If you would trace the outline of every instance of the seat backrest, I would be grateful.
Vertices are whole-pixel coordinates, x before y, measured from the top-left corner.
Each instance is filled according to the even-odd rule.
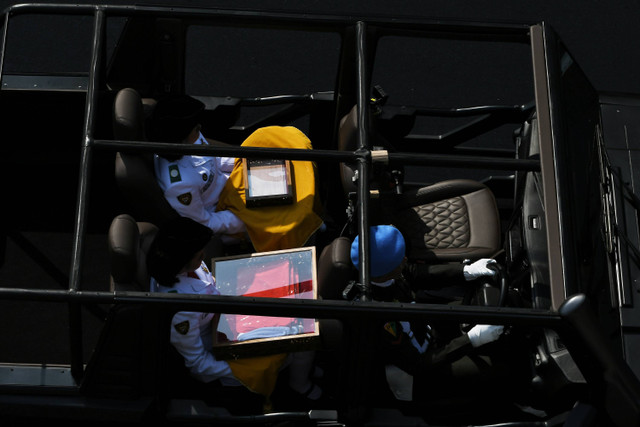
[[[374,164],[370,185],[372,190],[386,190],[401,191],[402,184],[403,168],[396,166],[392,169],[386,165],[382,165]],[[357,116],[358,110],[356,105],[340,121],[338,137],[338,149],[342,151],[354,151],[358,149],[358,118]],[[357,190],[357,184],[354,178],[356,176],[357,164],[353,163],[340,163],[340,174],[344,193],[346,197]],[[375,130],[369,134],[371,139],[369,142],[373,150],[384,150],[393,151],[394,149],[390,143],[384,136],[380,134],[374,126]]]
[[[399,228],[406,238],[408,256],[415,260],[431,262],[457,262],[467,259],[475,259],[494,256],[501,249],[500,220],[495,197],[488,187],[479,182],[465,179],[451,179],[420,188],[410,188],[399,192],[380,191],[378,199],[371,198],[370,222],[392,224]],[[339,131],[339,150],[352,151],[357,150],[357,106],[341,119]],[[340,172],[345,195],[356,191],[357,185],[353,179],[355,175],[355,164],[341,163]],[[374,169],[371,189],[380,189],[380,185],[386,185],[386,176],[384,171]],[[374,131],[372,144],[385,146],[389,143]]]
[[[117,152],[115,163],[115,175],[117,184],[125,199],[129,203],[137,220],[150,222],[158,225],[173,217],[178,215],[165,198],[156,180],[153,163],[153,155],[144,153],[133,153]],[[119,91],[115,97],[113,109],[113,131],[115,139],[129,141],[146,141],[145,118],[153,107],[155,101],[148,99],[143,100],[137,91],[131,88],[124,88]]]
[[[386,219],[400,229],[407,242],[407,255],[410,259],[431,262],[446,262],[478,259],[495,256],[501,249],[501,229],[499,213],[494,195],[488,187],[478,181],[463,179],[451,179],[396,195],[389,201],[384,201]]]
[[[116,95],[114,100],[113,115],[113,129],[114,135],[117,139],[126,140],[136,140],[141,141],[146,140],[145,117],[145,108],[140,94],[134,88],[122,88]]]
[[[357,106],[354,106],[347,115],[346,115],[341,119],[339,128],[338,149],[342,151],[353,151],[357,149]],[[346,163],[340,163],[340,175],[344,192],[346,197],[351,192],[355,192],[357,188],[357,185],[354,180],[355,172],[355,165]]]
[[[348,282],[354,275],[355,270],[351,262],[350,254],[351,240],[346,237],[339,237],[335,239],[322,250],[318,262],[318,295],[324,299],[342,299],[342,293]]]
[[[150,278],[146,266],[146,255],[158,229],[155,225],[145,222],[138,222],[131,216],[127,214],[121,214],[114,218],[108,231],[108,242],[111,266],[111,291],[148,291]]]

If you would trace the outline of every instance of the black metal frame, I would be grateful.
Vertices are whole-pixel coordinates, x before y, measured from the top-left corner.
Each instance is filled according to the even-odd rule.
[[[426,318],[500,324],[538,326],[557,330],[567,343],[582,349],[583,345],[614,373],[617,379],[638,397],[637,381],[626,376],[627,368],[605,350],[598,350],[604,341],[580,321],[573,320],[576,312],[583,313],[585,302],[579,297],[570,297],[564,305],[559,304],[570,295],[556,294],[555,311],[464,306],[456,307],[422,304],[375,303],[368,301],[367,285],[361,302],[283,300],[266,298],[248,303],[240,297],[213,296],[206,299],[190,295],[154,294],[143,292],[91,292],[80,289],[87,216],[87,201],[90,190],[92,157],[95,150],[193,154],[357,163],[359,176],[358,185],[359,204],[358,227],[360,239],[368,242],[369,180],[372,164],[370,145],[370,72],[376,38],[389,33],[468,40],[488,40],[499,39],[532,44],[536,82],[553,85],[556,80],[551,62],[555,60],[549,48],[553,35],[545,25],[448,24],[409,19],[361,18],[329,16],[300,16],[295,14],[157,7],[47,4],[14,6],[6,10],[0,45],[5,46],[11,16],[31,13],[54,14],[85,14],[94,16],[91,64],[86,87],[86,102],[71,272],[68,290],[35,290],[0,288],[0,299],[61,302],[68,304],[70,322],[71,368],[74,379],[80,384],[84,373],[80,311],[83,306],[101,304],[143,304],[169,310],[186,310],[265,315],[309,316],[344,319],[353,321],[364,318]],[[97,101],[97,89],[105,77],[104,62],[105,19],[109,16],[139,16],[147,14],[156,16],[217,20],[225,25],[275,26],[338,31],[344,36],[346,48],[341,65],[347,72],[352,65],[346,63],[345,57],[354,56],[356,61],[351,73],[342,71],[337,85],[341,98],[352,98],[358,106],[359,148],[353,152],[340,152],[333,150],[306,150],[247,148],[227,148],[93,139]],[[554,134],[558,133],[558,123],[553,122],[553,87],[537,87],[536,105],[542,141],[547,141],[541,161],[453,154],[415,154],[389,153],[389,162],[398,164],[488,168],[507,170],[543,171],[548,222],[554,228],[549,232],[552,270],[551,283],[562,284],[566,279],[563,274],[568,255],[562,251],[563,228],[559,222],[562,194],[556,194],[555,180],[563,177],[554,173],[553,164]],[[495,117],[501,115],[509,120],[521,120],[532,111],[533,105],[505,109],[499,106],[445,111],[425,110],[418,113],[460,116],[482,113],[485,117],[448,135],[419,136],[412,139],[450,141],[452,147],[471,131],[482,132],[496,124]],[[363,265],[359,279],[364,284],[370,283],[368,245],[360,245],[360,255]],[[336,106],[336,121],[350,108],[350,103],[333,97]],[[291,98],[247,100],[260,105],[300,100]],[[4,48],[0,60],[0,73],[4,62]],[[577,343],[570,339],[577,332]],[[581,366],[590,367],[591,361]]]

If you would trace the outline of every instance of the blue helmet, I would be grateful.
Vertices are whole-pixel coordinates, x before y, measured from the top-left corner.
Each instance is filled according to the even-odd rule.
[[[369,249],[371,276],[376,277],[382,276],[391,272],[399,266],[405,257],[405,242],[403,236],[397,228],[389,225],[380,225],[370,227],[370,251]],[[356,268],[360,270],[359,249],[359,235],[354,240],[351,246],[351,260]]]

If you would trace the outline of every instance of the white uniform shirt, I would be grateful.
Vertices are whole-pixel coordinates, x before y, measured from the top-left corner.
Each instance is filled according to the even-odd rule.
[[[239,385],[226,361],[218,361],[211,352],[213,327],[211,322],[214,317],[214,313],[188,312],[178,312],[173,317],[171,323],[170,342],[184,358],[186,366],[189,370],[191,375],[202,382],[209,382],[219,379],[223,385]],[[182,273],[177,276],[179,280],[173,287],[160,286],[152,277],[151,286],[151,292],[220,295],[214,279],[204,263],[192,274]]]
[[[170,205],[182,216],[190,218],[212,229],[215,233],[224,234],[232,234],[244,232],[245,227],[242,221],[229,211],[216,212],[216,207],[223,188],[233,168],[236,159],[225,157],[184,156],[176,161],[169,161],[155,154],[155,172],[157,181]],[[196,144],[208,144],[201,133]]]

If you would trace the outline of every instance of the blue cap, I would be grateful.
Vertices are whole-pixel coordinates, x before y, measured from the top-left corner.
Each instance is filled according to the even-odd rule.
[[[403,236],[397,228],[389,225],[370,226],[370,251],[369,249],[371,276],[376,277],[382,276],[391,272],[400,265],[405,256],[405,242]],[[359,235],[354,240],[351,246],[351,260],[356,268],[360,269],[359,254]]]

